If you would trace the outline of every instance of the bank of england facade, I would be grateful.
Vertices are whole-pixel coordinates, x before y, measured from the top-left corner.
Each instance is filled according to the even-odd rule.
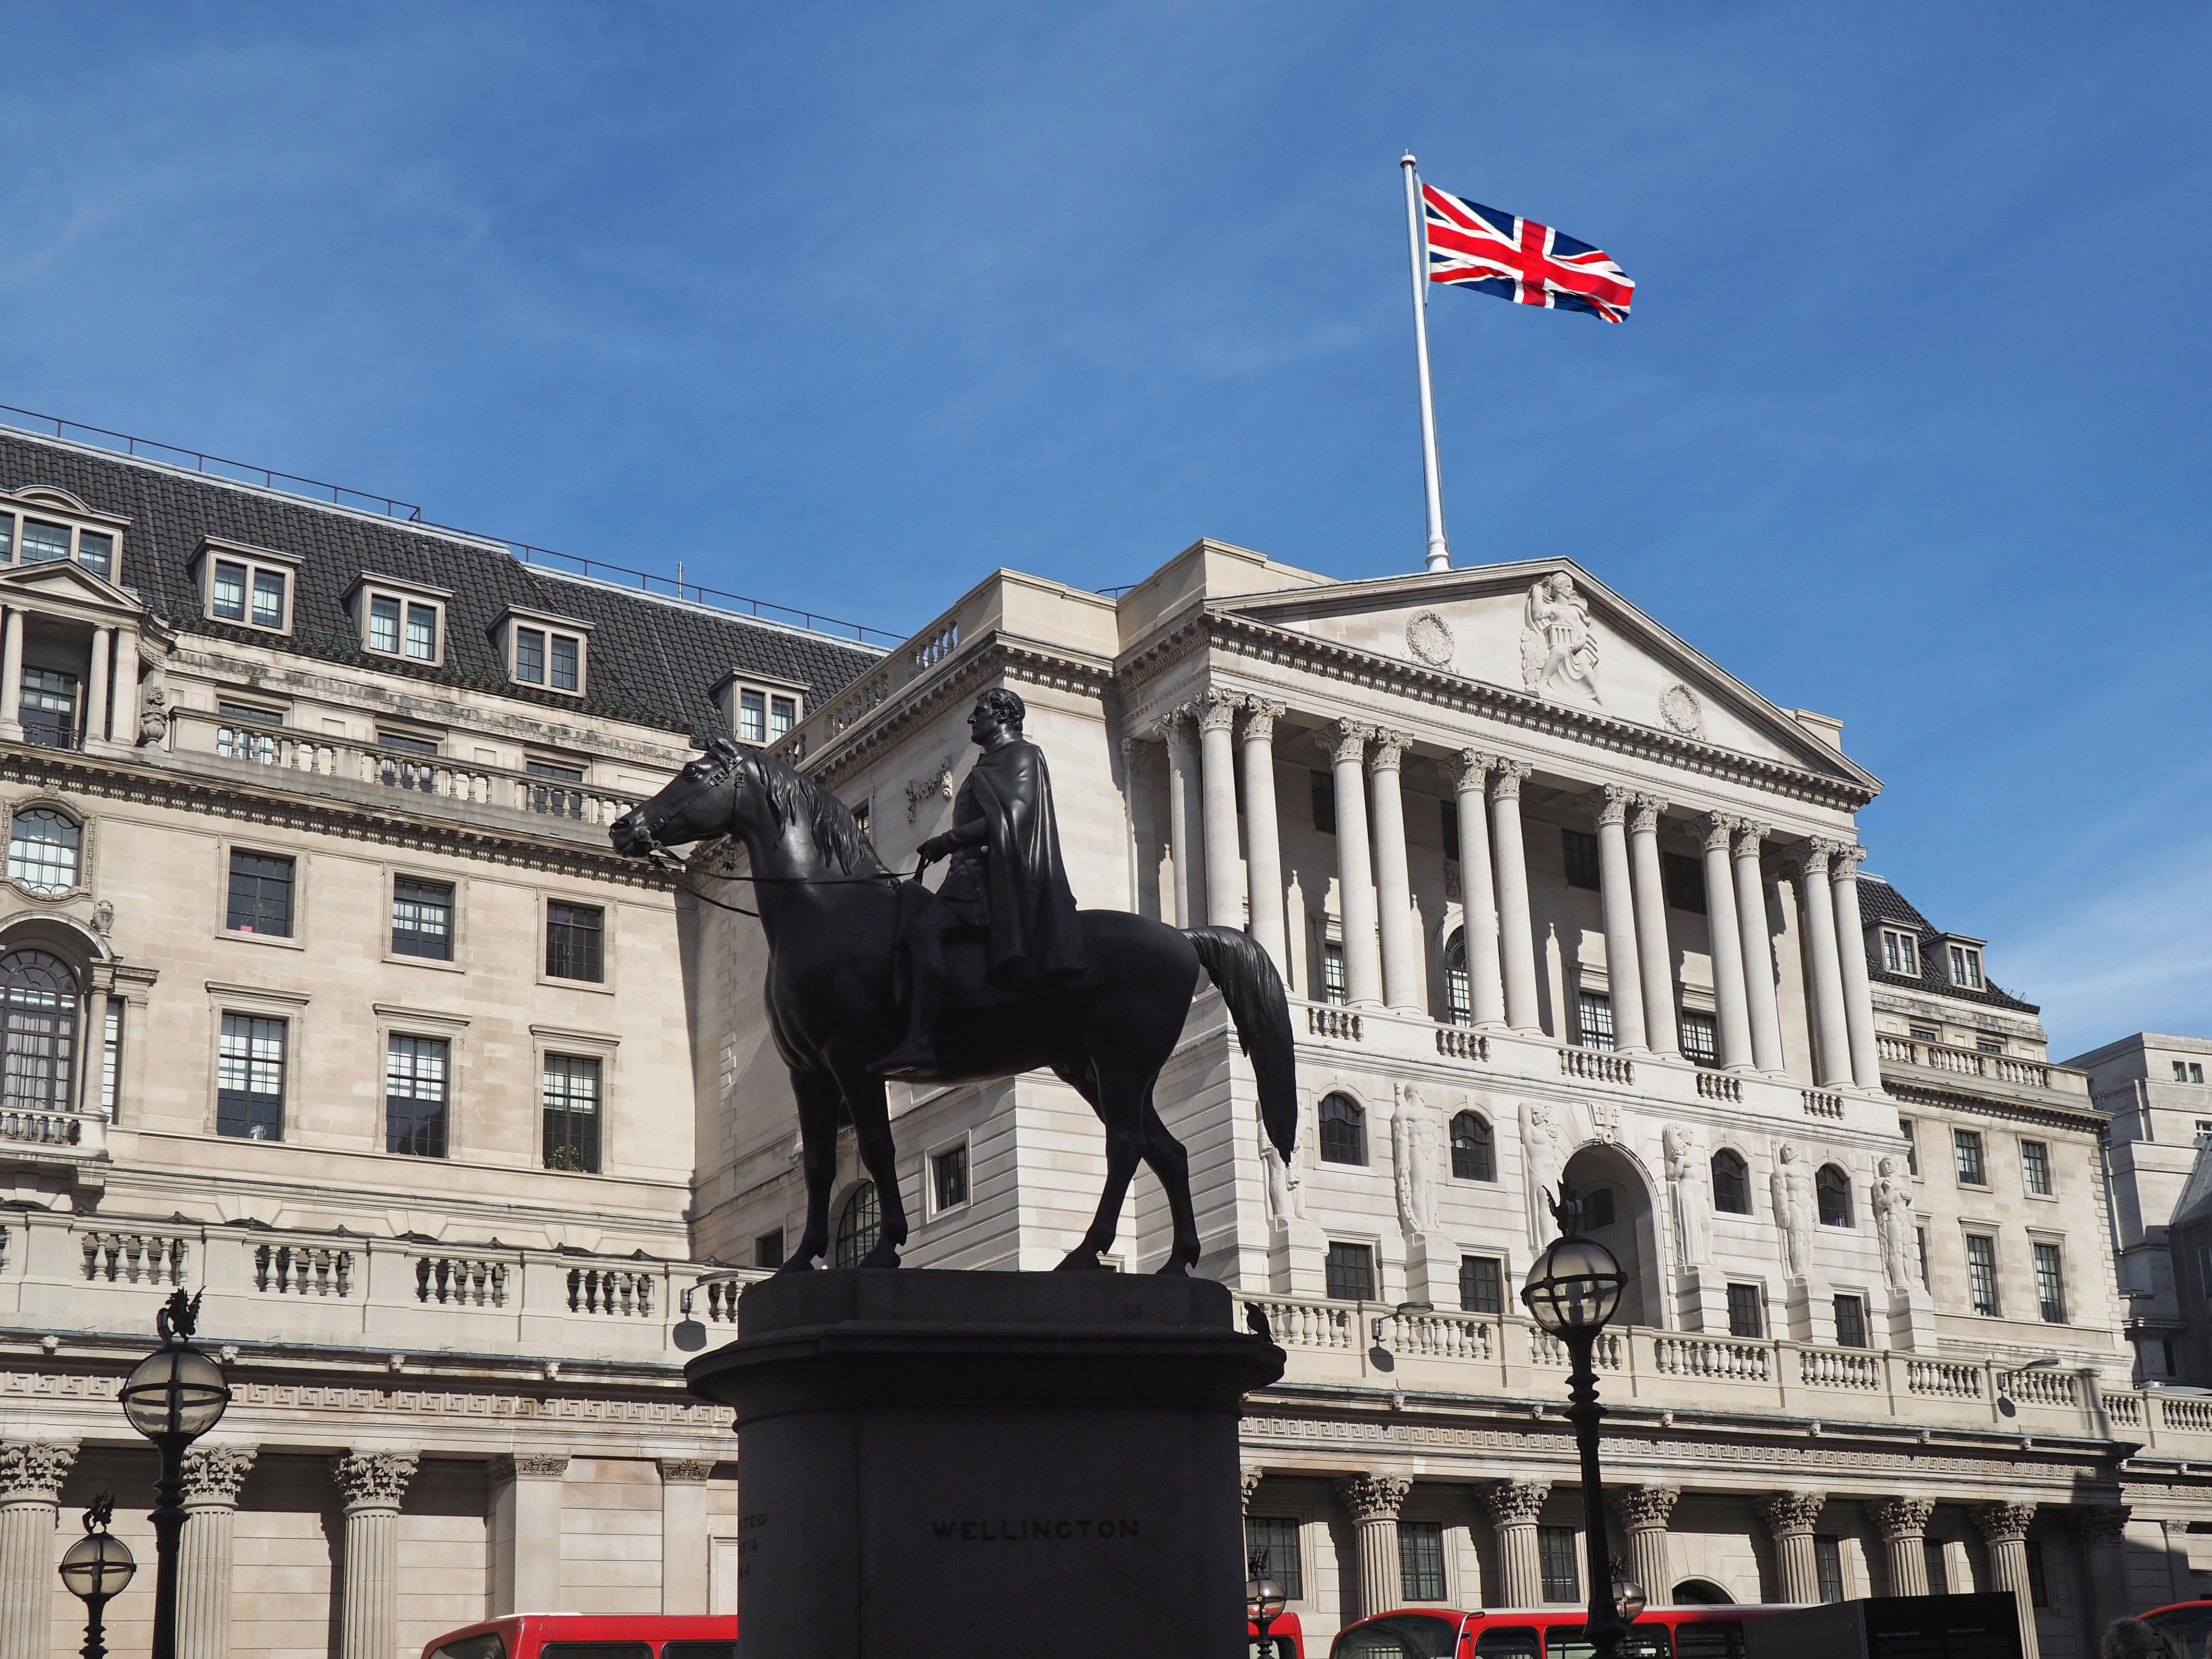
[[[1191,1152],[1206,1256],[1288,1351],[1285,1380],[1250,1402],[1243,1436],[1249,1528],[1313,1634],[1382,1605],[1580,1601],[1563,1358],[1516,1315],[1514,1289],[1548,1231],[1539,1190],[1572,1182],[1632,1278],[1600,1358],[1620,1553],[1655,1595],[1800,1601],[1925,1587],[2015,1589],[2045,1653],[2081,1653],[2097,1619],[2193,1592],[2212,1408],[2134,1382],[2087,1079],[2047,1060],[2035,1010],[2001,990],[2002,951],[1861,869],[1856,815],[1879,788],[1826,717],[1777,708],[1566,561],[1342,584],[1206,542],[1112,597],[1000,571],[890,651],[524,567],[503,545],[57,442],[0,433],[0,784],[11,837],[0,916],[9,1078],[0,1126],[0,1659],[75,1650],[76,1612],[48,1562],[99,1490],[142,1517],[151,1462],[112,1399],[170,1288],[206,1289],[203,1328],[240,1394],[192,1464],[185,1642],[196,1658],[312,1651],[385,1659],[488,1611],[684,1612],[732,1605],[741,1472],[725,1414],[687,1400],[671,1330],[708,1267],[773,1267],[804,1206],[788,1087],[760,1015],[758,934],[725,847],[696,848],[682,878],[611,854],[605,828],[719,731],[788,753],[852,804],[894,869],[948,823],[975,694],[1010,685],[1052,763],[1066,861],[1080,902],[1252,930],[1291,988],[1303,1122],[1290,1168],[1262,1147],[1250,1074],[1210,993],[1160,1082],[1159,1109]],[[893,1089],[914,1266],[1046,1268],[1087,1223],[1103,1160],[1097,1124],[1071,1091],[1036,1075],[976,1089]],[[1139,1180],[1114,1264],[1146,1272],[1166,1247],[1158,1190]],[[877,1204],[847,1146],[832,1212],[848,1258],[866,1249]],[[149,1572],[112,1615],[121,1644],[148,1618]],[[732,1330],[729,1285],[694,1297],[709,1331]]]

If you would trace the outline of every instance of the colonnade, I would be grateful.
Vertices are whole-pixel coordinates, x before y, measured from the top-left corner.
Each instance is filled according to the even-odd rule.
[[[88,739],[134,744],[137,741],[141,678],[141,631],[131,625],[100,625],[93,627],[81,708],[82,733]],[[27,611],[21,605],[9,605],[0,629],[0,738],[20,741],[22,734],[22,696]]]
[[[1124,742],[1140,865],[1152,858],[1150,785],[1138,782],[1152,738],[1164,738],[1169,782],[1168,824],[1176,923],[1249,928],[1288,978],[1291,964],[1274,775],[1274,737],[1285,705],[1217,688],[1168,715],[1155,732]],[[1339,719],[1317,732],[1329,758],[1346,1000],[1354,1006],[1425,1013],[1419,940],[1408,863],[1401,774],[1410,738],[1357,720]],[[1520,798],[1531,768],[1512,758],[1466,748],[1453,759],[1469,999],[1475,1025],[1540,1031],[1537,964]],[[1659,830],[1669,803],[1626,787],[1605,784],[1584,795],[1598,839],[1601,902],[1615,1047],[1630,1053],[1682,1054]],[[1687,821],[1700,842],[1713,969],[1716,1046],[1723,1068],[1781,1076],[1786,1072],[1765,866],[1772,827],[1718,813]],[[1825,1086],[1881,1086],[1858,900],[1856,845],[1817,838],[1791,848],[1814,1051],[1814,1079]],[[1240,858],[1239,780],[1244,806]]]

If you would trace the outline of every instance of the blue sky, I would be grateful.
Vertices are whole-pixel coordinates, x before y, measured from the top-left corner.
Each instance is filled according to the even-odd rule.
[[[1397,154],[1410,144],[1432,182],[1607,247],[1640,285],[1626,325],[1443,293],[1431,309],[1447,509],[1461,562],[1567,553],[1777,702],[1842,715],[1848,748],[1888,785],[1862,822],[1873,860],[1942,926],[1990,937],[1992,972],[2045,1004],[2057,1054],[2142,1027],[2212,1034],[2212,757],[2208,757],[2206,329],[2191,282],[2207,262],[2209,9],[2184,5],[1320,5],[1267,3],[27,8],[11,21],[11,57],[46,88],[2,107],[0,401],[406,498],[430,518],[905,630],[999,563],[1095,586],[1130,580],[1203,533],[1346,578],[1418,568],[1422,528]]]

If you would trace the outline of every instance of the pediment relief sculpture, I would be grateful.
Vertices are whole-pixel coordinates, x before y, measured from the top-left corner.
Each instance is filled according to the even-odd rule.
[[[1595,672],[1599,654],[1594,636],[1589,605],[1576,591],[1572,579],[1562,571],[1540,579],[1530,589],[1524,604],[1521,651],[1524,685],[1532,693],[1562,702],[1602,702]]]

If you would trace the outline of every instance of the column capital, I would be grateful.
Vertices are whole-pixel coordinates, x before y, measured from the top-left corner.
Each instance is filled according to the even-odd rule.
[[[1490,791],[1492,799],[1518,801],[1522,783],[1533,774],[1533,766],[1509,758],[1500,757],[1492,762]]]
[[[1133,766],[1140,764],[1146,759],[1146,752],[1152,746],[1152,739],[1144,736],[1126,736],[1120,740],[1120,752],[1126,764]]]
[[[519,1455],[499,1460],[496,1471],[503,1478],[515,1480],[561,1480],[565,1478],[570,1460],[568,1454]]]
[[[1729,853],[1738,820],[1720,813],[1709,813],[1694,819],[1692,827],[1700,837],[1704,850]]]
[[[1625,823],[1629,808],[1637,798],[1635,791],[1625,786],[1606,785],[1584,798],[1584,805],[1600,825],[1620,825]]]
[[[1258,1466],[1247,1464],[1240,1466],[1241,1510],[1249,1510],[1257,1489],[1264,1477],[1264,1470]]]
[[[1549,1497],[1552,1484],[1547,1480],[1504,1480],[1488,1488],[1480,1494],[1495,1525],[1534,1524]]]
[[[1250,696],[1244,702],[1245,714],[1243,737],[1247,743],[1264,744],[1272,742],[1274,722],[1287,712],[1287,705],[1280,702]]]
[[[1828,879],[1830,855],[1835,843],[1817,838],[1807,841],[1795,854],[1793,862],[1800,875],[1808,882],[1825,885]]]
[[[2023,1540],[2039,1507],[2033,1501],[1999,1500],[1976,1507],[1971,1514],[1988,1544]]]
[[[1668,810],[1669,803],[1662,799],[1646,794],[1637,794],[1631,802],[1629,826],[1632,834],[1656,834],[1659,817]]]
[[[1244,699],[1241,694],[1218,687],[1211,687],[1201,695],[1194,712],[1200,732],[1233,732],[1237,716],[1243,706]]]
[[[1457,752],[1458,769],[1455,783],[1459,792],[1480,792],[1484,789],[1487,774],[1499,763],[1496,757],[1473,748],[1466,748]]]
[[[217,1445],[190,1447],[184,1455],[185,1504],[187,1510],[236,1508],[244,1483],[258,1455],[256,1446]]]
[[[1855,842],[1834,842],[1830,844],[1830,872],[1832,882],[1856,880],[1858,866],[1864,862],[1868,855],[1864,847]]]
[[[1335,1484],[1337,1493],[1356,1522],[1395,1521],[1413,1483],[1409,1477],[1382,1474],[1365,1473],[1340,1478]]]
[[[1674,1506],[1680,1497],[1680,1486],[1659,1483],[1649,1483],[1637,1486],[1617,1488],[1610,1495],[1611,1503],[1624,1528],[1630,1531],[1665,1531]]]
[[[365,1451],[356,1450],[340,1454],[331,1460],[332,1476],[343,1492],[345,1513],[380,1510],[396,1511],[419,1465],[416,1453],[388,1450]]]
[[[2125,1528],[2131,1515],[2131,1509],[2125,1505],[2100,1505],[2077,1508],[2071,1511],[2073,1524],[2083,1545],[2091,1549],[2117,1547],[2123,1542]]]
[[[1909,1540],[1923,1537],[1936,1505],[1932,1498],[1894,1495],[1868,1505],[1869,1512],[1885,1540]]]
[[[1367,769],[1370,774],[1384,772],[1398,772],[1401,769],[1404,750],[1410,745],[1412,739],[1409,734],[1381,728],[1374,732],[1372,749],[1367,757]]]
[[[711,1477],[714,1464],[712,1459],[662,1459],[656,1460],[663,1485],[704,1485]]]
[[[1762,854],[1764,841],[1771,834],[1771,826],[1750,819],[1734,820],[1734,854],[1739,859],[1747,857],[1756,859]]]
[[[77,1455],[78,1443],[76,1440],[30,1440],[0,1443],[0,1504],[57,1504],[63,1484]]]
[[[1817,1490],[1794,1490],[1773,1493],[1760,1501],[1757,1508],[1775,1538],[1810,1534],[1826,1500],[1826,1493]]]
[[[1366,746],[1376,729],[1366,724],[1348,720],[1340,720],[1323,730],[1321,739],[1330,750],[1333,763],[1336,764],[1364,763]]]

